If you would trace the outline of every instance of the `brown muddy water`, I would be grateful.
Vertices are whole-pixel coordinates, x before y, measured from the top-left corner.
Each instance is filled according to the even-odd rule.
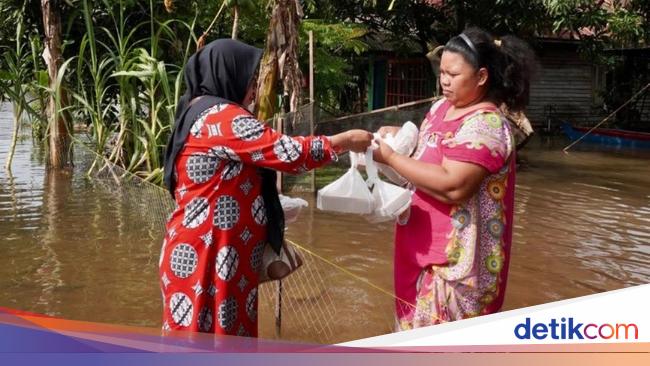
[[[159,205],[152,205],[150,195],[166,196],[164,191],[132,193],[84,175],[90,164],[80,148],[75,149],[75,169],[62,172],[46,172],[43,150],[31,141],[28,128],[23,128],[11,172],[0,170],[0,306],[70,319],[141,326],[159,327],[161,306],[157,269],[162,234],[160,224],[166,215]],[[608,151],[584,145],[567,155],[560,151],[567,141],[558,138],[551,140],[533,139],[521,154],[522,163],[517,178],[515,225],[510,274],[504,309],[512,309],[642,284],[650,283],[650,152]],[[290,285],[285,290],[282,338],[316,342],[340,342],[388,333],[392,326],[392,298],[385,291],[392,292],[392,225],[370,225],[361,217],[319,212],[311,194],[295,194],[308,200],[310,205],[289,229],[288,237],[320,256],[311,257],[309,275],[292,274],[303,290],[293,293]],[[11,114],[6,104],[0,108],[0,161],[4,167],[11,136]],[[271,306],[264,300],[261,306],[260,336],[275,338]]]

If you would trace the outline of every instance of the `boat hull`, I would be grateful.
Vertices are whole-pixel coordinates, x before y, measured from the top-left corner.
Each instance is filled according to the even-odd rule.
[[[592,143],[624,148],[635,148],[650,149],[650,133],[611,129],[595,129],[584,137],[581,141]],[[568,123],[563,123],[561,126],[563,132],[567,137],[573,141],[579,139],[589,131],[589,128],[585,128],[575,127]]]

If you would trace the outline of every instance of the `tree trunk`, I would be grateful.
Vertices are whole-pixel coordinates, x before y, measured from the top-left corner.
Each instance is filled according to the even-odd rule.
[[[239,9],[237,5],[236,4],[233,8],[233,20],[232,35],[231,39],[237,39],[238,26],[239,20]]]
[[[43,57],[47,65],[49,78],[49,85],[52,91],[49,98],[47,109],[47,117],[49,128],[49,166],[52,168],[62,168],[70,164],[69,154],[70,142],[69,133],[63,113],[58,112],[65,107],[62,105],[57,106],[55,94],[60,92],[56,90],[59,69],[62,63],[62,54],[61,50],[62,40],[61,36],[62,32],[61,13],[58,0],[41,0],[42,11],[45,36]],[[61,94],[59,100],[59,104],[64,104],[66,100],[61,88]]]

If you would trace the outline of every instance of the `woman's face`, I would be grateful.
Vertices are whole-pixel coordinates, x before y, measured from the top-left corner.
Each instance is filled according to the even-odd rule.
[[[461,54],[456,52],[444,51],[442,54],[440,64],[440,82],[443,94],[448,101],[456,107],[462,107],[479,102],[484,98],[487,81],[487,71],[484,67],[477,70],[469,63],[464,58]]]
[[[246,108],[252,113],[254,113],[256,96],[257,92],[257,85],[256,78],[255,76],[248,87],[247,92],[242,103],[242,105]]]

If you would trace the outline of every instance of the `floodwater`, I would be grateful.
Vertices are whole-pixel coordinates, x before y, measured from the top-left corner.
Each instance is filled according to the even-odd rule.
[[[75,150],[75,168],[61,172],[47,172],[42,149],[31,141],[28,128],[23,128],[11,172],[0,171],[0,306],[70,319],[141,326],[159,327],[161,306],[157,269],[166,205],[158,202],[166,199],[166,193],[159,189],[119,186],[85,176],[90,161],[80,147]],[[510,273],[504,309],[512,309],[642,284],[650,283],[650,152],[601,151],[597,148],[583,146],[567,155],[560,151],[566,141],[537,139],[530,142],[521,155],[522,162],[517,178],[515,225]],[[360,217],[319,212],[311,194],[299,194],[311,204],[289,229],[288,237],[310,251],[305,266],[285,282],[282,312],[282,338],[316,342],[341,342],[390,332],[392,325],[392,224],[372,225]],[[277,337],[273,322],[274,285],[264,287],[260,310],[260,336]],[[0,107],[0,161],[4,167],[11,136],[11,114],[6,104]]]

